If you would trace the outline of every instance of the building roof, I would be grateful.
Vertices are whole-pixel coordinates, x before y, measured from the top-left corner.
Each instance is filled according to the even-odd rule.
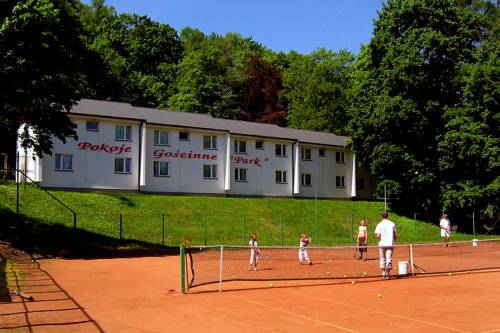
[[[84,115],[138,120],[153,124],[189,128],[205,129],[228,132],[237,135],[274,138],[279,139],[289,140],[318,145],[323,145],[345,147],[347,143],[347,137],[343,136],[338,136],[332,133],[319,132],[288,128],[280,127],[276,125],[272,124],[214,118],[208,115],[184,112],[178,112],[166,110],[140,107],[135,107],[127,103],[82,99],[73,108],[70,113]]]

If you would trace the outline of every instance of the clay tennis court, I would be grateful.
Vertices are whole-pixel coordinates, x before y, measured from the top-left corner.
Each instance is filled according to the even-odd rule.
[[[34,292],[35,302],[24,302],[25,312],[20,302],[5,305],[0,303],[0,321],[28,320],[28,325],[16,329],[0,329],[0,332],[132,332],[344,332],[500,332],[500,317],[497,312],[500,305],[500,270],[393,279],[387,282],[376,278],[357,279],[354,285],[351,280],[285,281],[273,281],[273,287],[266,281],[232,281],[224,284],[224,292],[219,293],[217,283],[193,288],[187,296],[179,293],[180,273],[178,256],[87,260],[67,260],[59,259],[41,260],[39,269],[26,269],[38,287],[25,290]],[[489,259],[492,265],[500,265],[497,251]],[[377,266],[376,259],[366,264]]]

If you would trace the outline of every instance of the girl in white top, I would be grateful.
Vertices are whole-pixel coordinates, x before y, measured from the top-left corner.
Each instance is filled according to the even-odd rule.
[[[248,270],[249,272],[252,268],[252,264],[254,267],[254,271],[258,270],[257,266],[260,252],[258,248],[257,238],[255,233],[251,233],[251,240],[250,238],[249,244],[251,248],[250,259]]]
[[[367,243],[367,239],[368,237],[366,220],[365,219],[361,219],[357,237],[357,243],[359,254],[359,259],[362,260],[367,260],[367,247],[366,249]],[[363,258],[363,253],[365,254]]]
[[[444,246],[444,247],[448,247],[448,244],[450,236],[450,228],[451,226],[449,218],[447,213],[446,213],[442,215],[444,216],[443,217],[440,221],[441,238],[442,237],[443,238]]]
[[[307,247],[311,240],[307,235],[307,234],[302,233],[300,238],[299,247],[299,260],[301,264],[308,262],[306,263],[312,266],[312,262],[310,261],[306,247]]]

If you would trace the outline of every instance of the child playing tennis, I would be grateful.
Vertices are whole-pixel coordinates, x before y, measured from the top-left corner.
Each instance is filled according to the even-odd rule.
[[[368,236],[367,229],[367,224],[365,219],[361,219],[357,237],[357,243],[359,254],[359,260],[367,260],[367,240]],[[363,255],[364,252],[364,257]]]
[[[254,268],[254,272],[258,270],[257,266],[260,252],[258,248],[256,233],[252,233],[251,236],[251,240],[250,238],[249,244],[251,248],[250,256],[250,260],[248,270],[249,272],[252,268],[252,264]]]
[[[306,263],[312,266],[312,262],[310,261],[306,247],[308,246],[311,241],[311,238],[307,236],[308,235],[303,233],[300,238],[299,249],[299,260],[301,264],[308,262]]]

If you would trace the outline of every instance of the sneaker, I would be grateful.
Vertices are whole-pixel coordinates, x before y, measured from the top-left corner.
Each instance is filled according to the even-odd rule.
[[[251,270],[250,266],[247,270],[247,271],[251,271]]]
[[[256,268],[255,266],[254,271],[258,271],[257,266]]]

